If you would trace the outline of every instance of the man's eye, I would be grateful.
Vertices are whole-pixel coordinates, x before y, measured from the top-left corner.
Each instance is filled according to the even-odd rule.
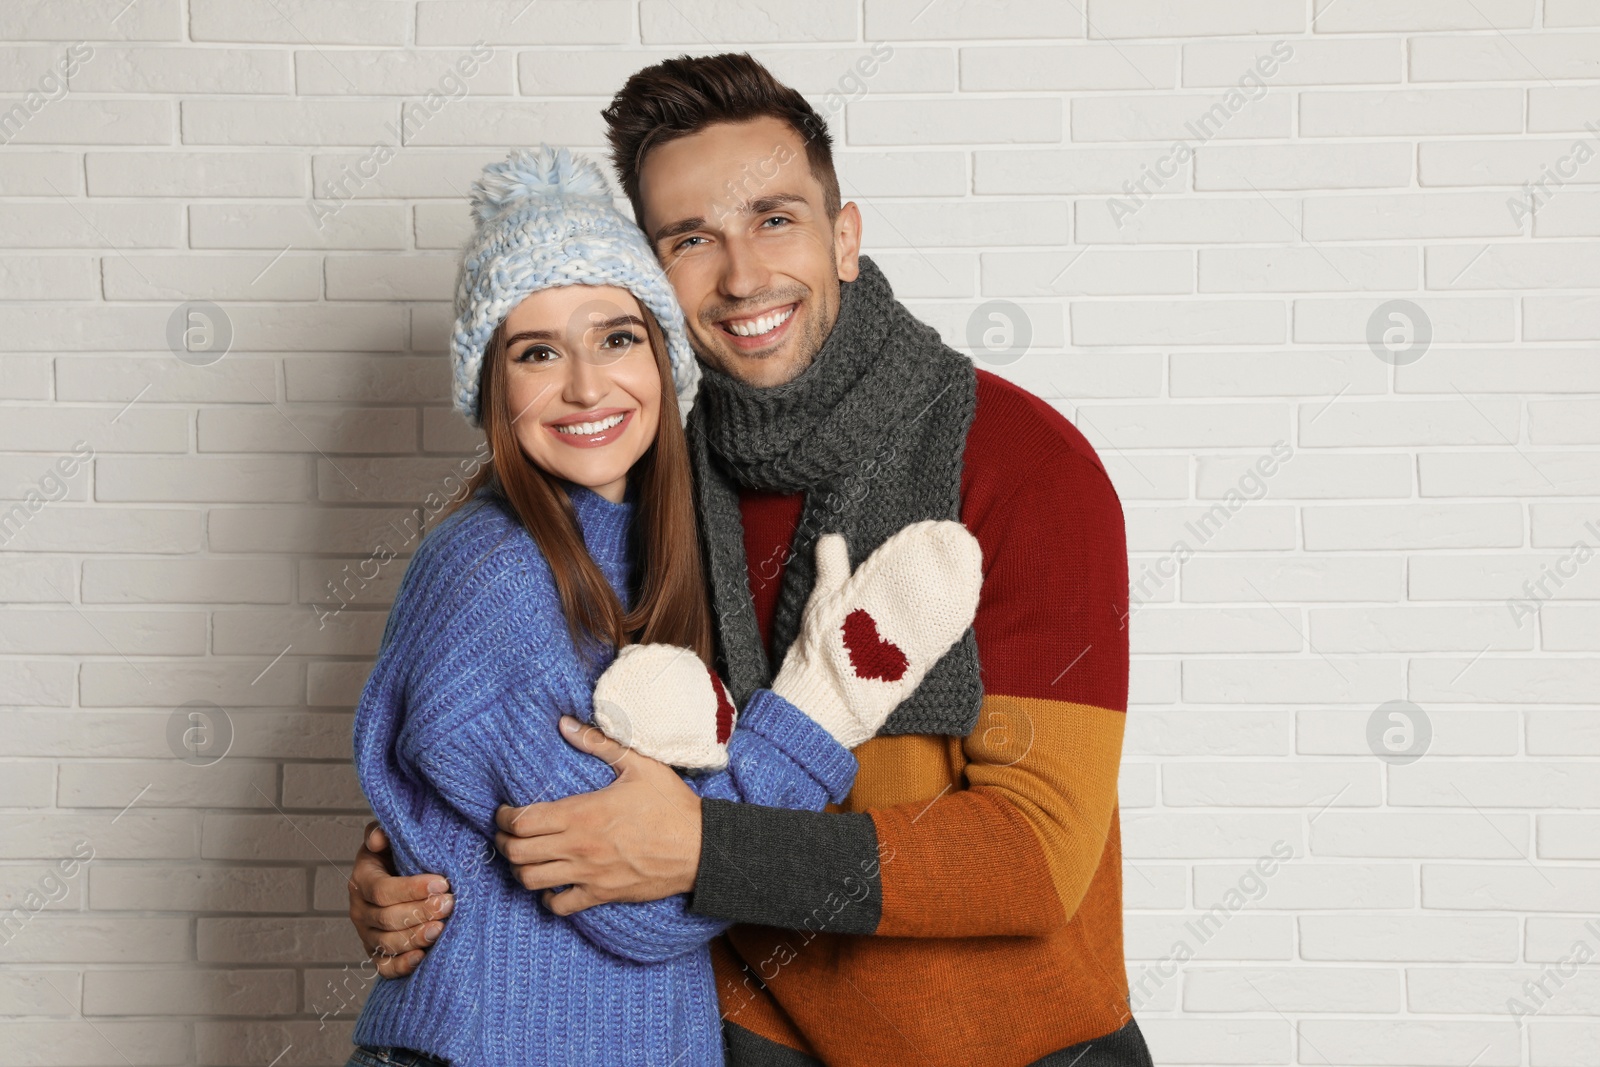
[[[693,235],[677,243],[674,247],[675,252],[685,250],[691,241],[700,241],[704,240],[701,236]]]
[[[776,222],[777,223],[788,224],[790,220],[782,216],[774,216],[764,220],[763,221],[763,225]]]

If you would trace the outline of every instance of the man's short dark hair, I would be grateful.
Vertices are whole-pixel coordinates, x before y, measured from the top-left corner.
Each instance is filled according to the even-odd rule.
[[[639,168],[650,149],[713,124],[771,117],[787,123],[803,140],[810,170],[824,190],[824,206],[831,221],[841,210],[839,186],[832,159],[832,140],[825,122],[800,93],[777,80],[766,67],[746,53],[725,53],[701,57],[679,55],[633,73],[603,112],[613,163],[639,224],[644,224],[639,188]]]

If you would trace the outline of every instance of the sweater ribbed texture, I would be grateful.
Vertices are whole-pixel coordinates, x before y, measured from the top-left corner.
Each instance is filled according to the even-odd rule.
[[[486,488],[424,538],[406,570],[355,717],[356,765],[362,786],[392,845],[399,874],[439,873],[449,880],[456,904],[443,933],[412,976],[377,982],[354,1029],[356,1044],[410,1048],[464,1066],[722,1064],[719,1015],[706,943],[728,924],[689,913],[686,895],[638,904],[603,904],[566,918],[553,915],[519,884],[492,845],[495,810],[602,788],[614,777],[604,762],[576,751],[557,732],[562,713],[590,720],[594,683],[613,657],[609,648],[582,654],[570,640],[551,573],[536,545],[502,499]],[[730,743],[727,770],[687,780],[703,797],[816,810],[847,795],[857,770],[853,756],[791,705],[764,689],[747,702]],[[632,508],[574,486],[570,498],[589,552],[625,604],[630,600]]]

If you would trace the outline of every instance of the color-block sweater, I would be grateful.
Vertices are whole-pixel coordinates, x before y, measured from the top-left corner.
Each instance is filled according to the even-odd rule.
[[[982,545],[985,579],[974,625],[985,693],[977,725],[966,737],[914,734],[877,736],[854,750],[861,771],[844,805],[816,814],[705,802],[703,846],[692,910],[739,922],[712,946],[733,1065],[826,1063],[833,1067],[1065,1064],[1076,1056],[1050,1054],[1131,1026],[1122,942],[1121,853],[1116,789],[1128,682],[1127,563],[1123,518],[1117,495],[1090,443],[1049,404],[996,376],[979,370],[976,413],[965,444],[960,518]],[[753,608],[767,640],[785,558],[800,514],[802,495],[744,492],[741,507]],[[1129,1032],[1137,1052],[1102,1062],[1144,1062],[1141,1039]]]
[[[722,1039],[707,943],[727,922],[689,913],[684,895],[646,903],[610,903],[558,918],[513,879],[507,861],[493,849],[495,809],[591,791],[609,784],[614,774],[602,761],[571,748],[557,732],[562,713],[590,720],[594,685],[613,653],[582,654],[572,645],[548,564],[502,498],[485,489],[425,537],[406,570],[355,717],[356,764],[362,786],[391,842],[399,874],[438,873],[448,878],[457,904],[444,932],[412,976],[377,983],[354,1030],[356,1044],[407,1047],[465,1067],[549,1065],[721,1065]],[[746,704],[730,742],[727,770],[688,781],[703,797],[818,810],[847,793],[857,768],[853,756],[793,706],[763,689]],[[631,597],[630,531],[635,508],[572,486],[571,499],[589,552],[626,605]]]

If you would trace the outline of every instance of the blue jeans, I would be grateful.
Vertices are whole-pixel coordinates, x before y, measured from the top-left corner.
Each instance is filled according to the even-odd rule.
[[[381,1048],[366,1046],[357,1046],[345,1067],[449,1067],[446,1062],[411,1050],[398,1048]]]

